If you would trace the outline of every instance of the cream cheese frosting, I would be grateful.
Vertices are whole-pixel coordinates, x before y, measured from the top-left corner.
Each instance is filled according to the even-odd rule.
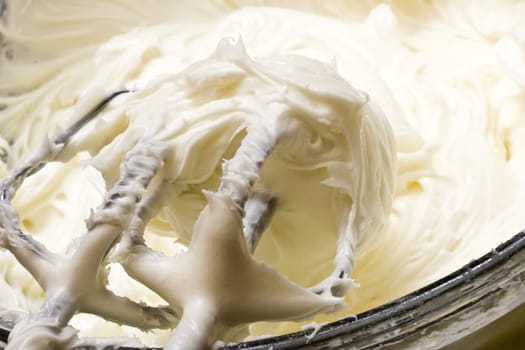
[[[1,174],[5,175],[55,128],[68,126],[84,111],[109,92],[125,87],[135,92],[114,101],[99,119],[78,133],[63,157],[87,149],[67,163],[51,163],[24,183],[13,200],[22,228],[59,255],[72,250],[85,229],[83,220],[99,205],[104,191],[118,181],[120,160],[127,151],[146,134],[171,144],[163,175],[178,182],[167,191],[173,200],[148,224],[145,235],[147,245],[168,255],[186,251],[197,218],[207,202],[201,189],[216,190],[223,170],[217,165],[233,156],[245,132],[246,121],[272,112],[269,101],[286,95],[290,104],[301,110],[294,136],[277,146],[261,170],[259,187],[270,188],[279,200],[273,219],[257,245],[254,255],[300,286],[314,286],[332,272],[339,228],[346,225],[337,214],[354,210],[355,232],[360,242],[352,277],[360,286],[345,294],[349,309],[334,316],[315,316],[318,322],[369,309],[425,285],[481,255],[523,228],[525,221],[520,213],[525,196],[520,174],[524,158],[524,76],[523,3],[510,1],[482,2],[467,1],[362,3],[324,2],[273,2],[264,6],[219,2],[180,2],[156,1],[147,6],[125,1],[58,2],[9,1],[6,6],[1,29],[3,43],[0,68]],[[44,295],[40,287],[7,251],[2,251],[1,305],[13,318],[23,318],[23,310],[38,311]],[[380,160],[366,153],[356,138],[354,125],[342,124],[337,98],[368,106],[374,118],[365,118],[377,139],[373,150],[393,150],[379,105],[393,127],[398,165],[393,169],[392,157]],[[171,331],[143,334],[131,327],[119,327],[83,313],[71,320],[82,336],[133,335],[150,344],[166,344]],[[118,264],[111,264],[108,287],[116,293],[154,305],[165,304],[156,294],[127,277]],[[299,328],[292,322],[250,324],[250,335],[283,333]],[[242,38],[248,54],[234,46],[218,48],[215,61],[209,59],[223,37]],[[388,196],[392,190],[394,195],[387,223],[380,219],[389,213]],[[395,171],[395,191],[389,187],[388,174]],[[166,128],[165,120],[174,119],[178,125]],[[383,192],[374,187],[383,178]],[[207,113],[216,113],[211,125]],[[339,75],[356,89],[335,78]],[[223,99],[229,103],[208,103]]]

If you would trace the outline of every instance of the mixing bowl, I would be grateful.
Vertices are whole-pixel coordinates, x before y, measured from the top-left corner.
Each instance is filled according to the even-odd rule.
[[[222,348],[231,350],[242,349],[260,350],[265,349],[389,349],[440,349],[471,334],[515,309],[525,301],[525,229],[486,254],[471,262],[460,269],[412,293],[371,310],[324,325],[312,336],[312,329],[285,335],[226,345]],[[4,347],[13,325],[11,321],[0,318],[0,347]],[[137,349],[129,347],[105,347],[104,350],[119,349]],[[5,7],[4,1],[0,0],[0,17]],[[82,346],[86,350],[98,347]]]

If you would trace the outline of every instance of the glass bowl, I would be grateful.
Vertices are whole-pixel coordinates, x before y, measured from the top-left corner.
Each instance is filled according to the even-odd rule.
[[[525,302],[525,234],[524,230],[486,254],[445,277],[412,293],[386,304],[353,317],[348,317],[322,326],[312,339],[310,337],[312,329],[275,337],[270,337],[251,341],[224,345],[223,350],[253,350],[308,349],[312,350],[343,349],[404,349],[439,349],[458,340],[463,338],[506,314]],[[0,345],[7,340],[12,323],[0,319]],[[104,350],[124,350],[139,349],[133,347],[105,347]],[[98,347],[82,346],[78,350],[94,350]]]

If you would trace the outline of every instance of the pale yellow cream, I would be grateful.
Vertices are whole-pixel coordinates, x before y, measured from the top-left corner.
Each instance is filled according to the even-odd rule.
[[[179,79],[159,76],[176,74],[212,54],[223,37],[241,38],[249,55],[276,75],[289,77],[274,94],[283,94],[283,86],[296,85],[301,89],[337,94],[340,89],[315,78],[295,75],[309,68],[307,62],[282,58],[291,54],[331,63],[337,73],[382,109],[393,128],[397,150],[396,184],[390,217],[385,227],[380,219],[389,209],[387,198],[377,194],[373,180],[362,182],[362,194],[345,186],[363,181],[363,177],[345,178],[353,169],[327,166],[325,156],[355,161],[362,154],[341,154],[342,145],[332,133],[342,128],[330,117],[338,114],[309,95],[290,95],[300,104],[309,108],[311,128],[301,128],[296,137],[277,150],[263,169],[260,180],[283,198],[270,228],[264,233],[255,255],[301,286],[313,286],[332,272],[339,222],[336,214],[349,209],[343,198],[353,195],[354,210],[362,210],[358,233],[370,237],[359,246],[352,278],[361,286],[347,293],[348,310],[335,316],[314,318],[320,322],[369,309],[428,284],[496,246],[525,226],[522,213],[525,187],[520,177],[525,163],[525,26],[525,4],[511,1],[369,2],[271,2],[265,7],[227,2],[158,1],[149,4],[121,1],[8,1],[1,28],[5,41],[0,62],[0,147],[7,149],[6,163],[0,161],[0,176],[12,168],[51,131],[69,124],[74,106],[87,91],[113,91],[124,85],[141,93],[151,88],[156,93],[139,97],[135,112],[125,115],[117,100],[102,119],[81,131],[72,146],[94,150],[121,134],[92,160],[85,152],[67,164],[51,164],[24,184],[14,201],[24,229],[57,253],[66,251],[74,238],[85,232],[84,220],[98,203],[105,188],[103,178],[93,167],[100,169],[108,185],[115,182],[122,153],[144,133],[167,135],[178,128],[166,128],[166,117],[190,110],[192,119],[198,116],[198,106],[185,105],[170,82]],[[189,241],[195,220],[206,203],[200,189],[217,189],[221,159],[231,157],[240,139],[230,138],[240,133],[244,117],[230,116],[212,127],[214,144],[209,143],[209,127],[196,139],[199,130],[191,118],[180,137],[166,172],[188,187],[173,190],[173,202],[148,226],[146,240],[149,246],[172,255]],[[7,251],[1,251],[0,306],[12,313],[38,309],[43,296],[40,288]],[[247,74],[233,64],[205,65],[187,77],[187,90],[197,89],[202,103],[218,97],[204,95],[203,91],[218,91],[217,82],[226,86],[248,76],[240,89],[219,93],[233,96],[256,86],[270,96],[257,74]],[[136,335],[147,344],[166,344],[171,331],[143,334],[133,328],[113,325],[92,316],[78,315],[71,322],[85,336]],[[153,304],[163,303],[158,297],[125,275],[118,264],[112,264],[109,285],[114,292]],[[299,328],[295,322],[251,324],[251,335],[283,333]],[[387,176],[389,160],[358,168],[379,178]],[[264,103],[245,98],[246,109],[264,107]],[[327,188],[344,188],[342,197]],[[218,114],[223,117],[228,106],[218,106]],[[393,147],[387,137],[380,138],[387,148]],[[133,104],[134,96],[121,97]],[[356,92],[355,100],[367,98]],[[332,75],[327,64],[325,70],[323,74]]]

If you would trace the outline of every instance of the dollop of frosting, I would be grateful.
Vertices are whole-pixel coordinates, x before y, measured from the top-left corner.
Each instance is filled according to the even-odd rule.
[[[302,56],[286,56],[255,60],[248,55],[242,40],[222,39],[212,55],[179,71],[174,68],[152,78],[142,86],[128,87],[131,92],[107,106],[95,123],[89,124],[62,146],[46,140],[22,162],[22,168],[47,158],[65,161],[77,154],[91,154],[83,163],[100,171],[110,193],[105,196],[104,203],[86,222],[88,232],[71,254],[72,261],[54,258],[63,273],[43,272],[47,263],[30,271],[45,290],[46,300],[39,316],[56,316],[58,325],[65,324],[75,310],[97,313],[94,299],[99,291],[91,285],[101,283],[104,291],[106,279],[92,275],[93,262],[82,263],[82,259],[104,260],[100,254],[110,250],[109,242],[116,242],[118,229],[125,230],[145,189],[147,199],[137,210],[151,210],[149,202],[162,201],[161,207],[170,211],[170,221],[186,222],[192,225],[172,233],[175,238],[191,240],[187,251],[174,258],[163,258],[141,246],[120,249],[118,259],[130,275],[157,293],[183,316],[173,338],[166,347],[172,349],[198,349],[210,347],[214,339],[230,327],[263,320],[302,319],[320,312],[334,312],[341,309],[343,298],[352,285],[349,276],[353,268],[356,245],[365,239],[372,239],[384,228],[391,208],[395,162],[394,136],[387,119],[366,94],[355,89],[339,76],[333,66]],[[301,229],[302,239],[330,234],[338,237],[334,272],[310,291],[290,282],[272,269],[252,258],[244,240],[242,216],[244,203],[252,194],[252,185],[277,199],[276,213],[291,205],[302,215],[301,221],[313,221],[311,227]],[[101,88],[89,88],[75,108],[75,115],[82,115],[101,93]],[[291,227],[277,215],[268,226],[274,236],[284,235]],[[34,265],[15,245],[5,244],[22,264]],[[6,218],[1,221],[8,231],[17,231],[18,220]],[[196,212],[178,211],[179,201]],[[104,293],[98,304],[106,304],[113,298]],[[221,180],[217,195],[205,192],[215,187]],[[169,196],[151,189],[159,185]],[[35,332],[40,334],[42,327],[35,325]],[[105,68],[108,62],[96,63]]]

